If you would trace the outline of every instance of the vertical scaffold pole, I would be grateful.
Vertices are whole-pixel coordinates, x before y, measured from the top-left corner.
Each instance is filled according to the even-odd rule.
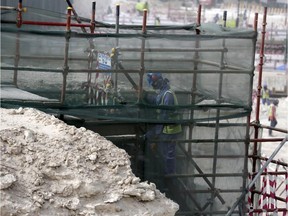
[[[260,106],[260,102],[262,79],[262,72],[264,61],[264,50],[265,38],[266,28],[267,22],[266,24],[267,11],[267,7],[265,7],[264,10],[262,28],[262,34],[260,52],[260,59],[259,66],[258,71],[259,69],[258,80],[257,94],[256,111],[256,120],[255,118],[256,123],[255,128],[254,139],[258,139],[259,133],[259,125],[260,121],[259,120]],[[257,160],[255,156],[259,155],[258,154],[258,143],[256,140],[254,143],[253,151],[253,155],[254,157],[252,159],[253,164],[252,165],[252,172],[255,173],[257,164],[256,165]],[[252,190],[252,192],[251,199],[254,200],[254,194]]]
[[[251,206],[249,206],[250,210],[253,209],[254,209],[254,197],[255,193],[253,192],[255,189],[255,185],[256,184],[252,185],[251,190]],[[254,30],[257,34],[258,30],[258,13],[255,13],[254,20]],[[249,136],[250,132],[250,125],[251,117],[250,115],[247,119],[247,123],[249,127],[248,128],[248,135],[246,136]],[[250,141],[247,145],[244,146],[246,147],[245,151],[247,155],[248,158],[249,152],[249,145]],[[251,179],[255,178],[254,177],[254,175],[252,175]],[[247,137],[247,139],[250,139],[250,137]],[[248,172],[247,174],[247,179],[248,177]],[[249,94],[252,95],[252,92]],[[249,165],[247,163],[247,165],[245,167]],[[255,57],[254,60],[255,62]],[[253,79],[252,82],[253,84]],[[252,105],[252,100],[251,103]],[[245,161],[247,161],[246,159]]]
[[[15,53],[14,65],[16,69],[14,69],[13,82],[14,85],[17,86],[18,74],[18,70],[17,68],[19,63],[20,57],[20,46],[19,33],[17,33]],[[22,16],[23,7],[22,4],[22,0],[20,0],[18,1],[17,16],[16,25],[19,29],[22,25],[22,21],[23,23]]]
[[[227,17],[227,11],[224,11],[223,14],[223,26],[226,27]]]
[[[114,59],[115,57],[115,63],[116,69],[115,67],[116,71],[119,67],[118,64],[118,60],[119,56],[118,55],[119,53],[118,52],[119,40],[118,36],[119,32],[120,12],[120,6],[118,3],[116,6],[116,23],[115,27],[116,35],[116,45],[114,55],[115,55]],[[114,76],[114,94],[117,95],[118,93],[117,94],[118,84],[118,72],[116,72]]]
[[[246,120],[247,125],[245,147],[245,156],[244,165],[245,171],[243,171],[246,180],[249,179],[248,166],[249,147],[250,143],[250,127],[251,115],[250,115],[248,116],[247,117],[247,122]],[[248,205],[246,205],[246,208],[249,212],[251,215],[251,209],[252,211],[254,207],[254,203],[253,196],[254,196],[253,192],[255,188],[255,185],[253,185],[248,199]],[[249,104],[252,108],[253,105],[253,102],[251,98],[252,97],[253,85],[253,78],[251,78],[251,80],[249,92],[250,100],[249,99]],[[258,26],[258,13],[255,13],[254,20],[254,30],[257,36]],[[254,64],[255,60],[255,54],[254,57],[252,59],[252,64]],[[246,182],[243,182],[243,188],[247,187],[246,186]],[[253,173],[251,176],[251,179],[253,179]],[[254,46],[254,48],[254,54],[256,51]],[[243,203],[243,208],[244,210],[245,206]],[[257,39],[256,37],[255,42],[256,44]]]
[[[196,99],[196,95],[197,89],[196,87],[197,73],[194,73],[193,75],[192,88],[192,95],[191,93],[192,99],[192,105],[194,106]],[[198,63],[199,55],[198,51],[195,51],[194,58],[194,70],[197,70],[198,66]],[[197,26],[198,28],[201,24],[201,10],[202,6],[200,5],[198,7],[197,22]],[[192,139],[192,133],[194,125],[193,124],[189,124],[189,139]],[[198,37],[196,38],[195,47],[196,49],[199,48],[199,39]],[[190,119],[193,120],[194,116],[194,107],[191,111],[191,114]],[[188,151],[191,155],[191,144],[189,144]],[[196,29],[196,35],[198,35],[200,34],[200,30]]]
[[[19,29],[22,25],[22,0],[19,0],[18,3],[17,18],[16,24]]]
[[[194,106],[196,99],[196,93],[197,89],[196,87],[197,73],[194,73],[193,75],[192,88],[192,95],[191,93],[192,99],[192,105]],[[197,22],[197,26],[198,28],[201,24],[201,12],[202,6],[200,5],[198,7]],[[194,70],[197,70],[198,66],[198,61],[199,55],[198,51],[195,51],[194,58]],[[192,139],[192,133],[194,125],[193,124],[189,124],[189,139]],[[196,49],[199,48],[199,39],[198,37],[196,38],[195,47]],[[191,111],[191,114],[190,119],[193,120],[194,116],[194,107]],[[191,155],[191,144],[189,144],[188,151]],[[196,35],[199,35],[200,33],[200,32],[197,28],[196,30]]]
[[[66,26],[66,30],[65,41],[66,39],[64,54],[64,58],[63,75],[62,89],[61,94],[61,104],[63,104],[65,100],[66,91],[67,77],[69,68],[68,64],[68,60],[69,44],[71,29],[71,21],[72,7],[68,7],[67,10],[67,17]]]
[[[214,140],[213,159],[213,172],[214,176],[212,178],[212,182],[213,188],[215,188],[216,180],[215,176],[217,167],[217,163],[218,147],[219,134],[220,120],[220,109],[218,106],[216,113],[215,131]],[[225,67],[224,58],[225,42],[226,44],[225,39],[223,39],[222,44],[223,50],[221,53],[220,71],[218,87],[218,94],[216,103],[219,104],[223,103],[222,102],[222,91],[223,79],[223,75],[222,71]],[[214,191],[211,191],[211,201],[214,200],[215,196],[215,195]],[[210,205],[210,210],[213,211],[213,206],[214,202],[211,202]]]
[[[147,9],[144,9],[143,11],[143,15],[142,32],[142,36],[141,53],[141,62],[140,73],[139,86],[138,101],[141,100],[142,100],[143,84],[143,78],[145,71],[145,66],[144,62],[145,54],[145,43],[146,39],[145,37],[146,33],[147,15]]]
[[[71,4],[70,0],[66,0],[66,1],[68,5],[71,9],[73,13],[75,16],[76,20],[78,23],[82,23],[81,20],[78,15],[76,11],[73,7],[72,2]],[[84,33],[88,33],[87,32],[85,28],[86,27],[81,27],[81,29]]]
[[[253,179],[248,185],[237,200],[231,207],[227,213],[226,216],[229,216],[233,214],[233,212],[241,201],[249,191],[251,188],[264,172],[264,171],[268,166],[271,161],[272,161],[275,156],[287,142],[288,140],[288,135],[287,135],[276,148],[268,159],[263,165],[257,173],[255,177]]]
[[[20,43],[19,34],[21,33],[17,33],[16,42],[15,53],[14,64],[15,70],[14,68],[13,83],[17,88],[18,83],[17,85],[18,82],[17,79],[18,81],[18,69],[17,69],[19,64],[20,56]]]
[[[95,20],[96,6],[96,2],[94,2],[96,1],[92,2],[92,8],[91,21],[90,25],[91,24],[90,30],[92,34],[93,32],[94,34],[95,26]]]
[[[192,87],[191,90],[191,99],[192,107],[190,111],[190,120],[192,120],[192,123],[189,123],[188,139],[191,140],[193,136],[194,120],[194,107],[196,99],[197,87],[196,89],[197,73],[193,73]],[[201,10],[202,8],[201,3],[198,7],[197,22],[196,35],[199,35],[200,33],[201,32],[197,29],[201,24]],[[198,51],[195,51],[193,59],[197,61],[194,61],[194,66],[193,68],[195,71],[198,67],[198,60],[199,56]],[[180,148],[184,151],[187,149],[186,155],[188,156],[186,157],[191,157],[192,151],[192,143],[188,143],[188,148]],[[188,164],[189,158],[187,158],[187,162],[186,164],[185,171],[186,173],[190,172],[190,167]],[[195,47],[196,49],[199,48],[199,39],[198,37],[196,38]]]

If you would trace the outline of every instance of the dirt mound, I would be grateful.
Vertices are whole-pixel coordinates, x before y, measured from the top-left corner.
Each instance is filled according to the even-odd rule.
[[[9,109],[0,109],[1,113],[0,139],[1,149],[1,166],[0,175],[1,201],[0,205],[1,215],[110,215],[142,215],[174,215],[179,206],[159,192],[153,183],[143,182],[131,172],[129,157],[125,151],[118,148],[97,133],[81,128],[70,126],[52,116],[35,109],[26,108],[17,110]]]

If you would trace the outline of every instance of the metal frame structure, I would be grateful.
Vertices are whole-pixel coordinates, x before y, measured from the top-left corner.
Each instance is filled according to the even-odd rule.
[[[253,177],[246,187],[246,179],[243,180],[242,190],[228,190],[219,192],[215,186],[215,177],[241,175],[238,173],[225,174],[216,172],[217,159],[220,157],[217,155],[218,147],[218,142],[235,142],[235,140],[223,140],[219,138],[219,128],[221,124],[219,120],[220,112],[218,108],[216,112],[217,119],[213,127],[215,127],[215,138],[204,142],[214,142],[213,169],[211,174],[205,174],[194,159],[198,156],[191,154],[191,142],[201,142],[201,140],[192,139],[193,128],[198,124],[189,124],[185,125],[188,129],[187,139],[182,140],[178,140],[178,143],[188,143],[188,149],[184,149],[180,144],[179,147],[187,161],[187,168],[192,165],[199,174],[195,174],[171,175],[166,178],[177,178],[176,184],[182,188],[184,195],[184,200],[188,199],[194,204],[197,211],[193,211],[199,214],[210,206],[210,211],[206,211],[206,215],[221,214],[231,215],[237,213],[244,216],[248,211],[245,205],[245,197],[247,197],[249,192],[251,193],[251,205],[250,214],[261,212],[263,211],[257,208],[257,204],[255,201],[255,194],[262,192],[257,191],[255,185],[260,176],[266,174],[265,169],[269,163],[276,163],[288,168],[288,163],[272,160],[277,153],[288,141],[287,130],[272,128],[260,124],[259,114],[260,112],[260,102],[262,83],[262,70],[264,54],[265,32],[267,8],[265,8],[263,23],[262,40],[261,44],[259,70],[256,112],[256,120],[252,122],[249,116],[247,119],[247,125],[246,138],[240,141],[245,143],[246,157],[252,159],[252,172],[243,169],[243,174],[248,180],[248,175]],[[23,25],[33,25],[66,26],[66,32],[65,36],[66,42],[63,69],[49,70],[49,72],[59,72],[63,74],[63,78],[60,102],[48,102],[56,107],[61,107],[65,100],[67,80],[68,73],[75,72],[87,73],[87,80],[88,86],[91,82],[91,78],[93,57],[93,50],[94,46],[92,42],[90,44],[90,56],[88,69],[70,69],[68,62],[69,42],[71,31],[71,27],[77,27],[81,28],[83,32],[87,33],[85,28],[89,27],[92,34],[97,26],[95,19],[95,11],[96,3],[93,2],[92,7],[91,24],[83,24],[69,0],[66,0],[68,4],[67,17],[67,23],[61,23],[42,22],[32,21],[26,21],[22,19],[22,13],[25,12],[22,5],[22,0],[19,0],[18,8],[5,8],[11,10],[16,10],[18,15],[16,24],[19,29]],[[124,134],[132,128],[135,132],[136,136],[127,136],[120,134],[115,136],[111,136],[107,132],[106,137],[111,140],[116,142],[124,140],[135,143],[135,158],[139,152],[138,146],[140,142],[139,131],[143,130],[144,124],[129,124],[127,131],[123,131]],[[216,212],[212,210],[214,199],[218,199],[222,204],[225,202],[220,193],[229,193],[235,191],[242,194],[228,211],[220,211]],[[141,66],[140,70],[131,71],[122,68],[121,72],[129,79],[129,73],[139,73],[140,77],[138,88],[138,99],[142,99],[143,87],[143,78],[145,71],[144,58],[145,60],[145,40],[143,36],[140,50],[141,56]],[[259,157],[258,146],[260,142],[281,142],[272,155],[268,158]],[[17,67],[20,59],[19,42],[17,39],[16,43],[15,64],[15,68],[1,66],[2,69],[10,70],[14,70],[14,77],[13,82],[17,87],[17,76],[18,70],[35,70],[32,68],[23,68]],[[273,139],[259,138],[259,128],[271,129],[281,132],[286,133],[286,137]],[[189,188],[189,181],[186,179],[190,177],[197,177],[202,178],[207,184],[209,189],[201,191],[193,188]],[[102,130],[105,136],[106,128],[114,128],[110,123],[104,123],[100,121],[91,123],[85,125],[89,128]],[[205,204],[201,206],[192,194],[197,192],[200,193],[210,193],[210,199]],[[199,52],[203,51],[200,47],[200,41],[196,40],[196,45],[194,49],[195,53],[193,61],[195,62],[193,70],[198,71],[197,62],[202,62],[199,58]],[[116,5],[116,22],[115,29],[117,35],[119,32],[119,26],[120,6]],[[191,95],[191,101],[195,100],[197,73],[193,75],[193,87]],[[220,70],[218,101],[221,101],[223,71]],[[147,30],[146,26],[147,20],[147,11],[144,11],[142,30],[142,34],[145,35]],[[111,70],[115,75],[115,85],[117,89],[117,76],[122,65],[116,64],[115,69]],[[201,6],[199,4],[197,22],[197,26],[201,26]],[[250,129],[249,125],[255,129],[254,138],[249,138]],[[251,143],[253,144],[253,154],[248,156],[248,148]],[[257,32],[258,18],[258,12],[255,16],[254,28]],[[223,54],[225,51],[225,39],[223,39],[222,45],[223,49],[217,50]],[[192,211],[186,211],[179,212],[179,215],[191,215]],[[260,169],[257,164],[261,160],[267,161]],[[77,23],[72,23],[71,20],[72,13],[76,17]],[[274,197],[275,199],[288,203],[287,197],[284,201],[281,197]],[[270,173],[267,174],[284,175],[288,173],[280,172]],[[224,11],[224,26],[228,12]],[[278,212],[287,212],[287,209],[277,209]],[[194,116],[194,110],[192,110],[190,116],[192,120]],[[223,67],[223,56],[219,68]],[[93,72],[106,72],[102,70],[93,70]],[[226,155],[227,159],[235,155]],[[272,213],[276,209],[267,209]],[[243,167],[247,167],[248,159]],[[41,71],[48,72],[44,67]],[[208,64],[214,64],[210,62],[204,62]],[[188,73],[191,71],[183,71],[182,72]],[[171,69],[170,73],[175,72]],[[252,96],[252,87],[250,91]],[[195,32],[200,35],[199,31]],[[128,49],[124,51],[132,51]],[[211,176],[212,180],[208,180]],[[239,210],[235,209],[239,206]],[[117,39],[117,45],[119,44]]]
[[[287,143],[288,139],[288,131],[278,128],[274,128],[260,124],[260,103],[262,84],[262,77],[264,61],[264,50],[265,42],[267,11],[267,7],[264,8],[263,22],[261,42],[260,53],[259,71],[257,91],[256,113],[256,117],[255,121],[251,122],[250,124],[255,130],[254,135],[254,139],[250,139],[253,144],[253,154],[248,156],[252,159],[252,172],[249,174],[254,178],[249,184],[246,190],[246,192],[250,190],[251,194],[251,202],[252,208],[250,212],[252,214],[258,212],[258,213],[263,212],[283,212],[283,216],[287,211],[288,206],[287,199],[282,199],[278,197],[273,197],[273,198],[281,201],[286,202],[286,208],[281,209],[277,209],[269,208],[265,210],[257,208],[257,204],[254,199],[255,193],[262,193],[256,190],[255,189],[255,183],[257,179],[262,175],[267,175],[267,172],[264,172],[265,168],[271,163],[275,163],[281,165],[287,169],[288,168],[288,164],[278,161],[273,160],[274,157],[281,148]],[[258,145],[262,142],[281,142],[270,157],[266,158],[259,156]],[[283,139],[279,138],[273,138],[275,139],[267,138],[259,138],[259,132],[260,128],[269,129],[287,134]],[[257,173],[257,163],[260,160],[266,161]],[[268,174],[278,176],[276,175],[283,175],[287,177],[287,172],[279,172],[271,173]]]

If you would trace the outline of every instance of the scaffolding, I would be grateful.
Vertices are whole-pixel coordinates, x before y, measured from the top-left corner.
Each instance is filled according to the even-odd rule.
[[[257,98],[256,120],[251,123],[250,115],[252,107],[252,92],[257,31],[257,12],[255,16],[254,29],[230,29],[225,26],[227,11],[224,12],[224,25],[201,24],[201,5],[199,5],[197,19],[194,24],[182,26],[147,26],[147,11],[143,15],[143,24],[139,26],[119,25],[120,5],[116,5],[116,25],[95,21],[95,1],[92,5],[91,19],[80,18],[69,0],[66,15],[32,8],[23,8],[21,0],[16,7],[1,7],[1,11],[10,11],[1,15],[1,106],[8,108],[23,106],[33,107],[55,115],[66,122],[93,130],[111,140],[130,154],[134,172],[144,180],[153,181],[161,191],[180,205],[180,209],[177,215],[241,215],[257,213],[263,211],[258,206],[256,194],[262,193],[259,182],[260,175],[272,174],[264,171],[270,162],[288,168],[286,163],[273,160],[275,155],[287,141],[287,136],[282,139],[261,139],[259,132],[260,128],[270,128],[260,124],[259,117],[260,98],[266,18],[266,9],[264,14],[262,43]],[[158,172],[164,168],[159,155],[151,151],[145,141],[145,133],[156,124],[182,124],[183,132],[176,141],[176,173],[165,174]],[[170,84],[177,96],[179,105],[158,107],[143,100],[146,94],[155,94],[145,81],[146,73],[157,72],[170,80]],[[265,159],[259,155],[259,143],[267,141],[281,142],[271,157]],[[179,119],[158,119],[156,114],[160,109],[172,113],[177,111]],[[272,197],[286,204],[286,208],[278,208],[277,212],[287,213],[287,200],[276,196]],[[287,172],[276,172],[276,175],[287,175]],[[259,165],[260,160],[266,161],[261,168]],[[265,211],[275,212],[275,206]],[[249,136],[253,126],[254,137]],[[286,134],[288,131],[272,128]],[[252,143],[253,152],[248,151]],[[155,143],[164,141],[154,140]]]

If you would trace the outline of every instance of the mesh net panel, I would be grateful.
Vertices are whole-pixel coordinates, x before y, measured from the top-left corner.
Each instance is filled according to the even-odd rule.
[[[143,123],[151,127],[157,124],[182,124],[183,130],[180,136],[169,140],[177,143],[176,154],[176,172],[166,176],[158,170],[163,170],[161,155],[152,151],[149,145],[145,145],[144,174],[145,178],[155,182],[165,192],[179,203],[181,211],[191,213],[205,213],[213,211],[224,214],[240,195],[245,177],[245,141],[247,129],[246,117],[250,116],[256,33],[250,30],[224,28],[218,25],[204,24],[199,28],[195,25],[181,26],[147,26],[147,33],[142,34],[140,26],[120,26],[120,34],[115,34],[115,26],[99,22],[94,34],[84,33],[77,27],[66,33],[65,27],[30,25],[23,24],[21,28],[16,27],[15,22],[16,10],[1,14],[1,103],[2,107],[21,106],[32,106],[48,112],[55,112],[78,117],[87,120],[110,120],[118,122]],[[145,101],[145,96],[156,92],[147,84],[146,75],[151,72],[158,72],[167,79],[178,100],[178,105],[168,106],[156,106]],[[28,7],[28,12],[23,15],[23,19],[50,22],[66,22],[65,15]],[[163,110],[175,117],[162,119],[156,114]],[[175,189],[178,197],[172,196]],[[164,140],[155,140],[155,143],[160,143]],[[166,187],[170,187],[170,192],[165,191]],[[196,29],[200,30],[200,35],[196,34]]]

